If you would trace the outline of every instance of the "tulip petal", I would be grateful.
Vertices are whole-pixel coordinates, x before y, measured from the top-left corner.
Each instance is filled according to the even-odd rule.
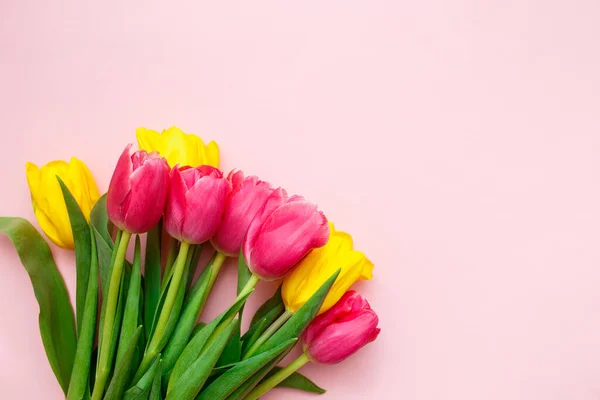
[[[261,267],[262,271],[258,271],[259,276],[265,274],[282,276],[307,254],[310,249],[324,245],[329,237],[329,228],[326,217],[318,211],[316,205],[303,201],[292,201],[276,209],[261,226],[258,239],[255,243],[255,247],[252,256],[261,260]],[[290,245],[285,252],[271,250],[277,246],[283,236]]]
[[[121,228],[123,227],[118,225],[122,223],[123,208],[122,206],[131,190],[130,176],[133,171],[133,167],[131,158],[132,154],[132,147],[130,143],[122,153],[118,161],[109,185],[109,189],[107,195],[107,212],[110,219],[118,226]]]
[[[377,315],[371,310],[367,310],[351,320],[332,324],[324,328],[314,340],[309,344],[308,353],[309,357],[314,361],[319,363],[330,364],[339,363],[376,338],[379,332],[377,327],[378,319]]]

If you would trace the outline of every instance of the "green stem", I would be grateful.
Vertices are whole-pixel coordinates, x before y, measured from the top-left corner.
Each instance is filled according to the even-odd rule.
[[[121,278],[128,245],[132,234],[123,230],[114,262],[110,279],[102,336],[99,353],[99,362],[93,394],[92,400],[100,400],[103,396],[111,366],[109,364],[115,318]]]
[[[206,291],[200,304],[199,310],[202,310],[207,300],[217,278],[219,274],[221,268],[227,257],[226,255],[218,251],[214,259],[209,268],[211,269],[210,274],[208,278],[208,283]]]
[[[162,349],[160,344],[164,342],[163,337],[175,302],[187,260],[187,254],[190,247],[190,243],[181,242],[179,253],[173,267],[173,276],[156,327],[138,370],[133,380],[134,383],[139,380],[151,365],[158,354]]]
[[[246,284],[242,289],[237,297],[235,301],[236,301],[243,297],[255,287],[259,280],[257,276],[253,274],[249,279]]]
[[[270,325],[267,329],[257,340],[250,348],[244,356],[243,361],[251,356],[284,324],[293,314],[291,311],[286,310],[281,316]]]
[[[310,361],[305,352],[295,360],[265,380],[252,390],[244,399],[247,400],[255,400],[279,384],[303,366]]]
[[[163,286],[167,284],[167,279],[176,259],[177,254],[177,247],[178,241],[171,237],[168,237],[168,251],[167,256],[163,278],[164,278],[163,282]]]

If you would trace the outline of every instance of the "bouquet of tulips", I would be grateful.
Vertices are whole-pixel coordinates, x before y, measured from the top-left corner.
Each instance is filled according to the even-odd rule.
[[[234,169],[226,178],[218,168],[219,148],[213,141],[206,146],[198,136],[187,134],[174,127],[160,133],[142,128],[137,130],[138,152],[128,145],[119,157],[106,195],[101,197],[89,169],[80,160],[54,161],[40,168],[28,162],[26,169],[35,216],[46,236],[59,247],[75,250],[76,272],[75,313],[48,243],[25,218],[0,217],[0,230],[12,240],[22,263],[29,274],[40,309],[39,322],[42,341],[54,374],[68,399],[160,399],[175,400],[255,399],[279,385],[317,393],[325,391],[296,371],[306,363],[337,364],[377,337],[378,317],[361,295],[348,289],[358,280],[371,279],[373,266],[363,253],[354,250],[351,235],[335,229],[318,207],[298,195],[288,196],[285,190]],[[237,299],[218,316],[207,324],[198,321],[220,271],[227,258],[238,258]],[[255,313],[247,330],[242,331],[240,323],[244,305],[259,281],[275,282],[279,289]],[[300,341],[303,348],[300,356],[286,365],[278,365]],[[214,254],[206,267],[197,272],[201,252]],[[133,259],[127,260],[127,249],[133,241]]]

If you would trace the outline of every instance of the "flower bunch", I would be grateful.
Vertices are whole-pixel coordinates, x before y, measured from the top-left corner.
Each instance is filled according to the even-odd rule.
[[[351,235],[336,229],[314,203],[237,169],[225,176],[219,168],[219,147],[213,142],[206,144],[198,137],[173,127],[160,133],[143,128],[137,129],[138,151],[129,144],[119,157],[106,194],[102,197],[86,164],[74,158],[68,163],[57,160],[39,168],[29,162],[26,169],[35,217],[46,236],[58,246],[75,251],[77,277],[75,315],[64,283],[45,240],[30,223],[21,218],[0,217],[0,230],[11,238],[31,279],[40,308],[40,331],[49,362],[68,399],[256,399],[279,384],[321,394],[323,390],[296,371],[307,362],[330,364],[341,362],[379,335],[378,318],[365,298],[349,288],[357,281],[372,279],[373,264],[363,253],[354,249]],[[208,324],[197,322],[226,259],[238,259],[237,297],[233,303]],[[243,332],[240,323],[244,305],[260,280],[279,286],[274,295],[256,311],[248,329]],[[299,341],[302,354],[286,366],[277,366]],[[212,259],[195,278],[201,253],[212,253]],[[134,240],[133,259],[127,260],[127,251]]]

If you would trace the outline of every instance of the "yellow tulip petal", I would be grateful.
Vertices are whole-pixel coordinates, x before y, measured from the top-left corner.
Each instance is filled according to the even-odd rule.
[[[138,143],[138,147],[142,150],[149,152],[160,151],[160,147],[161,137],[159,133],[153,130],[147,129],[142,127],[137,129],[136,130],[136,136]]]
[[[210,141],[206,147],[205,149],[206,155],[206,164],[219,168],[220,158],[220,151],[217,143],[213,141]]]
[[[371,280],[373,277],[373,273],[374,265],[369,259],[365,258],[365,260],[363,263],[363,265],[360,277],[361,280]]]

